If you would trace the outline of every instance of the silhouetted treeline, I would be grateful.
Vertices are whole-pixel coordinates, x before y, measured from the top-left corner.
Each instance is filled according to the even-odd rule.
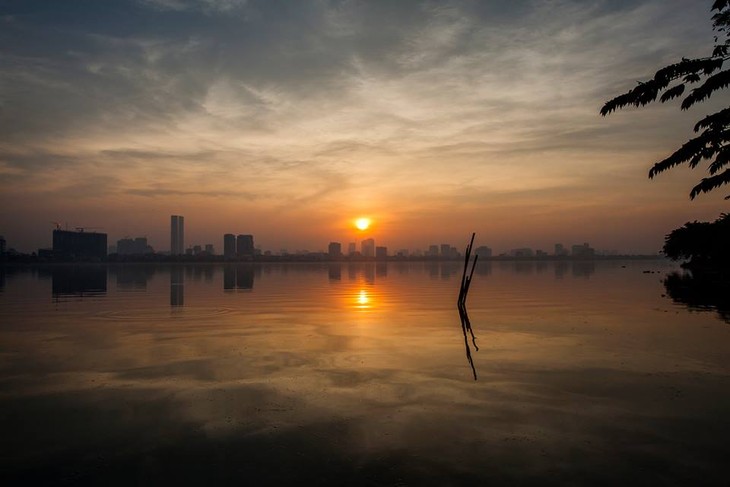
[[[666,236],[663,250],[664,254],[674,260],[689,259],[685,266],[695,269],[702,269],[706,271],[724,272],[728,278],[727,274],[730,269],[730,215],[723,214],[713,222],[687,222],[684,226],[674,230]]]

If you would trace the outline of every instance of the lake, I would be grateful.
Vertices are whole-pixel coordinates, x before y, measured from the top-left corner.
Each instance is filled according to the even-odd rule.
[[[433,262],[336,264],[66,265],[0,268],[0,384],[1,472],[3,484],[187,484],[452,485],[612,485],[629,483],[651,485],[727,484],[730,429],[730,318],[725,307],[682,299],[682,291],[668,289],[663,282],[668,273],[681,271],[675,263],[660,261],[479,262],[466,304],[480,350],[471,349],[478,380],[473,379],[456,305],[462,264]]]

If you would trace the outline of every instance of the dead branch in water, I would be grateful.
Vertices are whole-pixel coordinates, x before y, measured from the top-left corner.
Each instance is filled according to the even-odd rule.
[[[471,269],[467,275],[469,264],[475,233],[473,233],[470,242],[467,247],[465,253],[465,259],[459,294],[457,302],[457,306],[461,322],[464,339],[466,354],[467,359],[473,372],[474,380],[477,380],[477,375],[472,356],[467,333],[467,331],[471,337],[472,344],[477,352],[479,349],[476,343],[476,338],[473,331],[466,307],[466,299],[473,276],[474,271],[478,258],[477,253],[472,263]]]

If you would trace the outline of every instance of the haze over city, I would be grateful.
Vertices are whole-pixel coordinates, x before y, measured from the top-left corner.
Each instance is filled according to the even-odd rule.
[[[186,215],[186,243],[213,243],[220,251],[224,232],[255,234],[257,247],[323,250],[329,241],[358,242],[368,236],[392,249],[418,249],[445,241],[461,247],[472,233],[498,252],[518,247],[552,249],[554,244],[590,242],[593,247],[628,253],[658,252],[665,234],[687,221],[716,219],[725,191],[702,195],[690,203],[687,193],[701,175],[679,167],[649,181],[648,168],[688,139],[695,121],[727,103],[724,93],[683,113],[672,103],[600,117],[601,105],[668,63],[710,52],[713,41],[708,9],[686,1],[326,2],[133,0],[96,2],[3,2],[0,13],[0,228],[9,246],[26,253],[50,246],[53,221],[72,227],[100,228],[113,242],[125,236],[146,235],[154,249],[170,249],[170,214]],[[373,220],[366,232],[355,228],[356,218]]]

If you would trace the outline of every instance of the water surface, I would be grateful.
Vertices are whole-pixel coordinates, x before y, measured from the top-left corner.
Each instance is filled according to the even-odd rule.
[[[610,485],[630,482],[657,485],[726,484],[727,439],[730,435],[730,325],[711,306],[689,308],[668,298],[662,280],[677,267],[664,261],[603,262],[480,262],[466,303],[480,350],[473,354],[479,381],[472,380],[456,306],[461,270],[459,263],[192,265],[70,265],[2,269],[0,279],[0,425],[2,432],[1,476],[14,483],[33,481],[64,484],[150,484],[254,481],[261,484],[452,485],[475,483]]]

